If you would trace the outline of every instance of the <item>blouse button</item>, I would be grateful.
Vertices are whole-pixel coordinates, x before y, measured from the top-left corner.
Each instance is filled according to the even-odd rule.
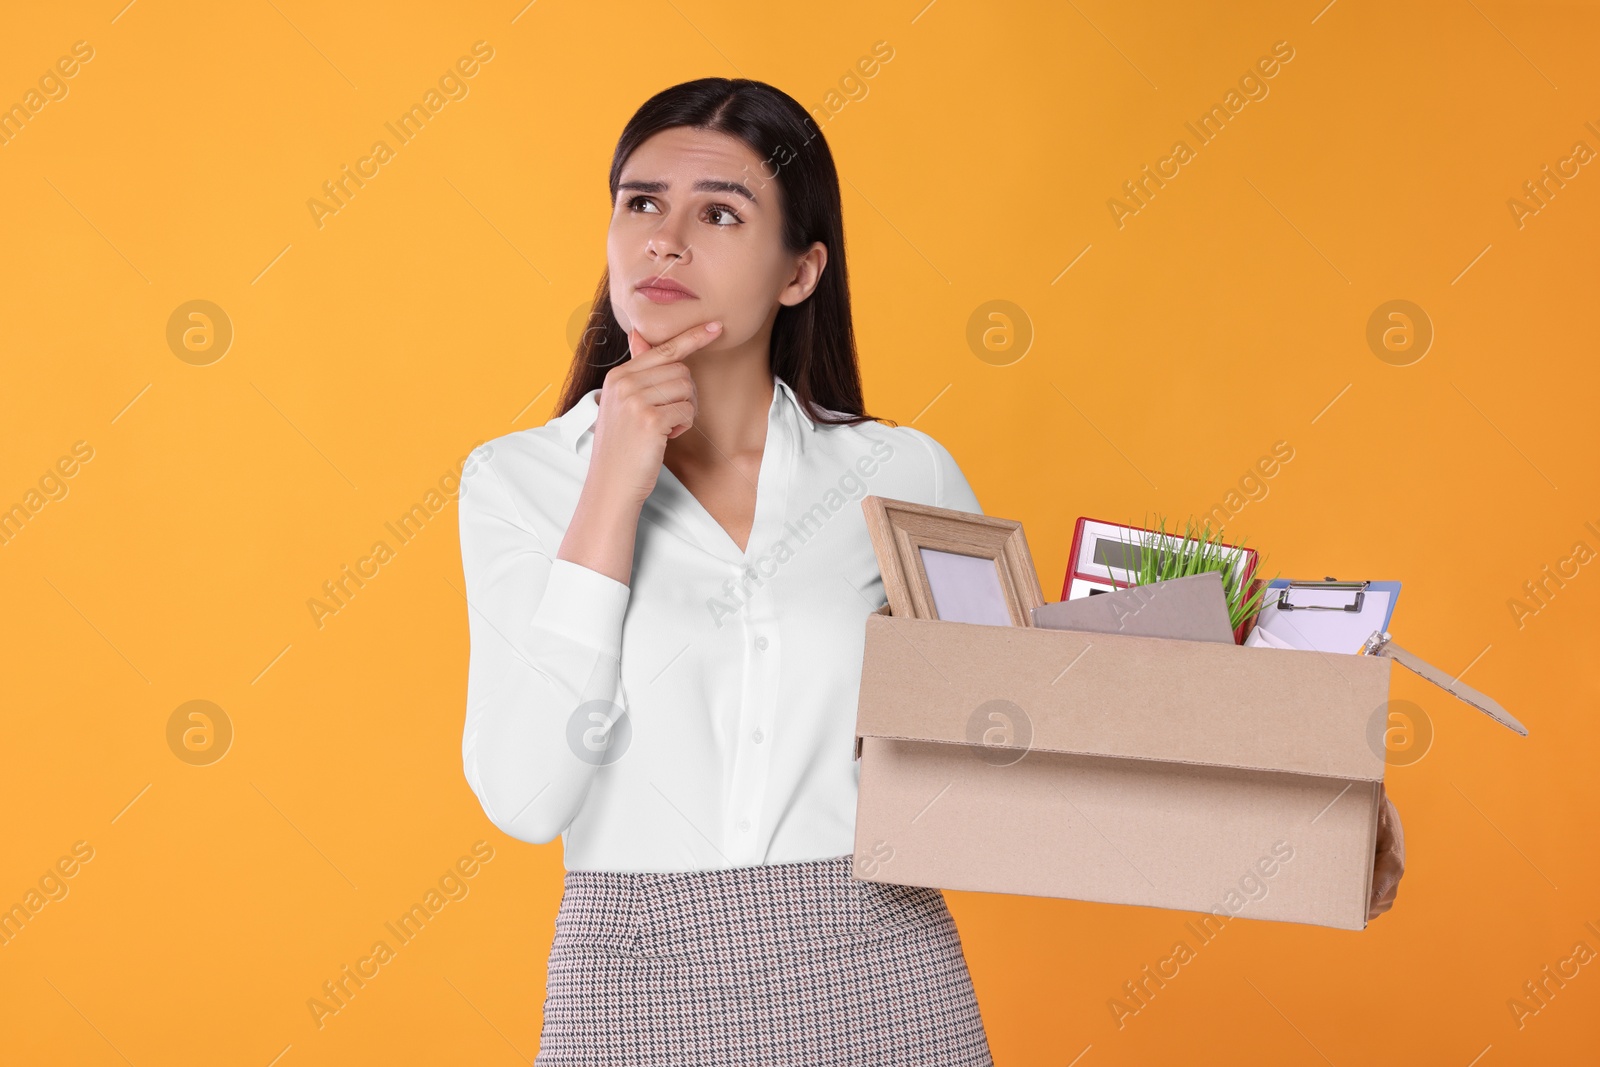
[[[750,823],[748,819],[741,819],[737,827],[742,831],[748,831],[750,828]]]
[[[755,642],[756,646],[759,650],[765,650],[768,646],[768,639],[763,635],[757,637]]]
[[[756,743],[762,743],[764,736],[762,729],[757,728],[752,735],[752,740]]]

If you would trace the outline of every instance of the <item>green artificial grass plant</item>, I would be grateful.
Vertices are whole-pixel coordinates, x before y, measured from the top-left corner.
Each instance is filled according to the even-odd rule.
[[[1213,531],[1209,519],[1200,524],[1192,519],[1188,521],[1182,534],[1165,532],[1166,519],[1162,517],[1155,529],[1143,529],[1133,547],[1137,548],[1137,567],[1127,569],[1132,585],[1141,585],[1211,571],[1220,572],[1232,627],[1237,631],[1240,625],[1257,614],[1262,608],[1266,582],[1260,582],[1249,596],[1236,577],[1244,543],[1231,547],[1221,544],[1221,530]]]

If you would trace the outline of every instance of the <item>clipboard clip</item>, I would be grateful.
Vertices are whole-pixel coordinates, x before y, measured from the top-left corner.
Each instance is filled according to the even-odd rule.
[[[1365,593],[1370,581],[1341,581],[1329,577],[1322,580],[1292,580],[1280,591],[1277,606],[1280,611],[1303,610],[1340,610],[1360,614]],[[1288,599],[1290,591],[1296,588],[1326,590],[1338,590],[1342,589],[1354,591],[1353,601],[1348,604],[1291,604]]]
[[[1448,692],[1464,702],[1479,709],[1499,723],[1523,736],[1528,736],[1528,729],[1489,696],[1449,676],[1442,671],[1392,642],[1387,631],[1375,630],[1364,643],[1358,654],[1386,656]]]

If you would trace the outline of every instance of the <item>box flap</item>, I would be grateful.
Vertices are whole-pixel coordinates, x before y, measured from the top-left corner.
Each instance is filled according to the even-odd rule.
[[[1105,756],[1382,781],[1384,757],[1367,743],[1368,725],[1388,700],[1391,661],[1381,657],[1240,646],[1226,643],[914,619],[875,613],[868,617],[856,736],[871,736]]]

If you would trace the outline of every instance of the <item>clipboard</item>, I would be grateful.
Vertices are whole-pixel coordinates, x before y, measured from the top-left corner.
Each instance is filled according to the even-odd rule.
[[[1343,581],[1330,577],[1320,580],[1275,579],[1267,584],[1254,627],[1286,647],[1357,655],[1372,631],[1388,631],[1401,586],[1399,581]]]

